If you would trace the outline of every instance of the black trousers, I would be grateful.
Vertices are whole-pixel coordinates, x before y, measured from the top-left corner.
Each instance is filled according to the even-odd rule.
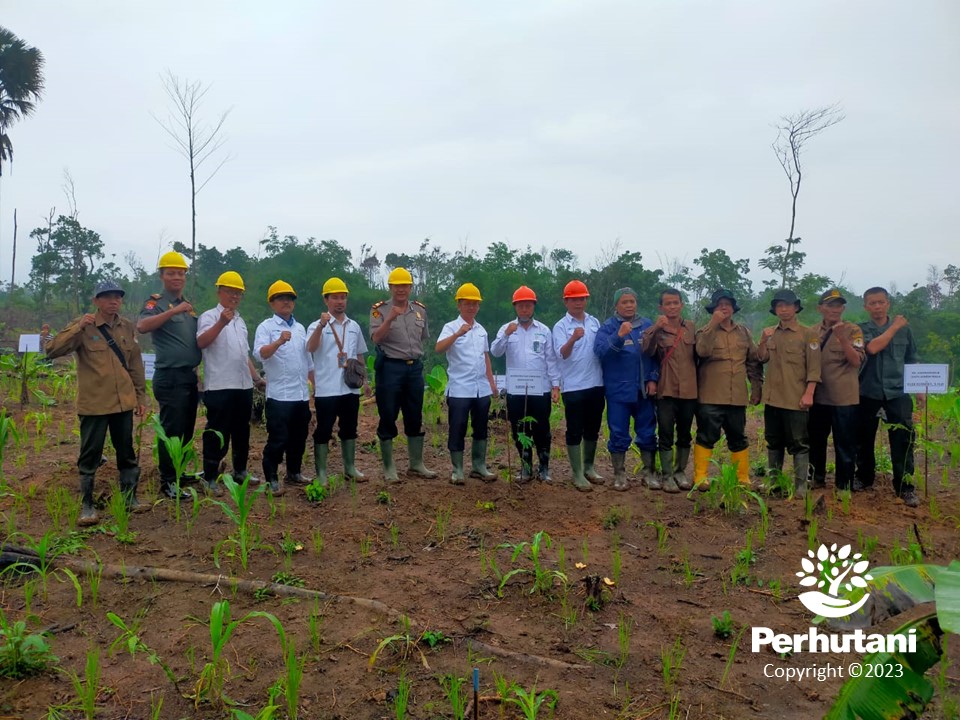
[[[826,462],[828,438],[832,431],[835,454],[835,482],[837,489],[849,489],[854,476],[857,446],[857,425],[858,405],[836,406],[814,404],[809,412],[808,427],[810,450],[810,463],[814,481],[820,483],[825,482]]]
[[[491,396],[479,398],[461,398],[447,397],[449,430],[447,447],[450,452],[464,452],[468,420],[469,416],[472,427],[474,441],[488,439],[488,433],[489,411],[491,403]]]
[[[338,421],[338,436],[340,440],[355,440],[357,436],[358,418],[360,402],[360,395],[352,393],[337,396],[315,397],[316,426],[313,436],[314,443],[327,444],[331,439],[334,422]]]
[[[310,411],[308,401],[281,401],[267,398],[265,407],[268,438],[264,448],[262,465],[265,480],[269,481],[277,477],[279,467],[285,456],[288,474],[300,474],[309,429]]]
[[[132,469],[138,466],[133,443],[133,410],[104,415],[80,415],[80,451],[77,464],[80,475],[95,475],[101,461],[107,431],[109,430],[112,443],[116,451],[118,470]]]
[[[512,435],[519,455],[529,464],[530,460],[530,454],[519,441],[518,435],[521,431],[527,436],[532,438],[540,463],[548,462],[551,445],[551,431],[549,421],[551,410],[551,396],[549,392],[541,395],[525,395],[508,394],[506,400],[508,418],[511,425]],[[526,422],[520,422],[525,418],[532,418]]]
[[[770,450],[785,450],[791,455],[809,452],[808,415],[807,411],[780,408],[764,405],[764,433],[767,446]]]
[[[578,445],[583,441],[595,442],[598,440],[605,402],[605,394],[603,386],[562,393],[565,410],[566,426],[567,424],[565,440],[568,446]]]
[[[662,451],[672,450],[674,443],[674,433],[676,430],[676,448],[690,448],[692,437],[691,432],[693,421],[697,406],[697,399],[684,399],[669,397],[665,397],[658,400],[656,405],[658,429],[658,449]]]
[[[417,360],[410,364],[400,360],[393,360],[383,357],[377,363],[375,378],[376,382],[376,400],[380,419],[377,430],[377,437],[383,440],[396,438],[398,431],[396,422],[399,414],[403,413],[404,432],[407,437],[423,436],[422,418],[424,387],[423,367],[421,361]]]
[[[696,444],[712,450],[721,437],[721,431],[726,437],[728,447],[731,452],[739,452],[748,448],[748,441],[745,433],[746,421],[746,406],[710,404],[699,404],[696,409],[697,428],[696,439]]]
[[[916,439],[912,416],[913,402],[911,395],[902,395],[896,398],[882,400],[860,397],[857,425],[858,431],[858,442],[856,476],[865,487],[874,484],[876,466],[875,455],[875,443],[879,420],[877,413],[882,407],[888,424],[900,427],[891,427],[888,432],[893,473],[893,484],[896,494],[914,485],[906,476],[912,477],[914,473],[914,463],[913,450]]]
[[[192,439],[195,428],[199,395],[195,369],[189,368],[156,369],[153,381],[153,392],[159,406],[159,415],[161,426],[168,437],[181,437],[185,443]],[[172,462],[164,444],[160,442],[158,450],[160,478],[163,483],[172,483],[178,480],[175,476]]]
[[[204,403],[207,409],[207,421],[202,440],[204,474],[207,481],[213,481],[218,477],[220,462],[225,457],[228,447],[232,450],[232,467],[235,478],[239,482],[246,472],[249,452],[250,424],[253,400],[253,389],[226,389],[204,392]]]

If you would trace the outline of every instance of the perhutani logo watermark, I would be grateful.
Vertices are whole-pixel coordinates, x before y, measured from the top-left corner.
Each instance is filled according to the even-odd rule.
[[[862,553],[851,554],[851,546],[847,544],[839,548],[834,543],[829,549],[822,543],[815,555],[812,550],[808,550],[808,556],[801,560],[802,571],[795,574],[801,578],[800,585],[804,587],[816,586],[818,589],[805,592],[799,595],[799,599],[804,606],[813,613],[829,618],[839,618],[848,616],[861,608],[870,597],[866,592],[858,601],[854,602],[838,596],[840,587],[844,585],[847,591],[852,591],[854,587],[867,588],[867,580],[873,579],[866,571],[869,565],[869,561],[862,559]],[[826,593],[819,591],[824,587],[828,588]]]
[[[836,543],[828,547],[822,543],[817,552],[809,551],[801,561],[802,572],[797,572],[801,587],[817,587],[801,594],[797,597],[805,607],[816,615],[834,619],[850,616],[864,606],[870,595],[866,592],[856,601],[840,596],[841,587],[851,593],[855,588],[866,589],[868,580],[874,579],[866,571],[870,563],[859,553],[853,553],[850,544],[839,547]],[[752,652],[759,652],[767,646],[778,654],[807,653],[833,653],[916,652],[916,630],[911,630],[905,634],[869,634],[860,629],[846,633],[828,633],[811,626],[806,634],[781,634],[767,627],[752,627]]]

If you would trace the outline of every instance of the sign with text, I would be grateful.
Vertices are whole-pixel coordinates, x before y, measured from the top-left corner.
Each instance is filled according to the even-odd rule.
[[[542,372],[534,370],[517,370],[508,374],[507,381],[507,393],[513,395],[539,395],[547,391],[544,388],[544,378]]]
[[[40,334],[24,334],[19,336],[19,352],[40,352]]]
[[[904,393],[911,394],[923,393],[942,394],[948,392],[949,386],[949,364],[905,364],[904,369]]]
[[[156,355],[152,353],[143,353],[142,356],[145,372],[145,376],[146,380],[152,380],[154,376],[155,368]]]

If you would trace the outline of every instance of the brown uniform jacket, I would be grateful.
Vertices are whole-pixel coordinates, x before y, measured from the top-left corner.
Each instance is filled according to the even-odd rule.
[[[417,360],[423,355],[423,343],[429,336],[426,308],[421,303],[411,300],[405,313],[395,318],[386,337],[378,346],[387,358],[406,360]],[[371,336],[384,323],[384,314],[391,312],[392,304],[389,300],[380,302],[372,306],[370,315],[369,328]]]
[[[845,333],[851,345],[860,357],[861,366],[854,366],[847,359],[839,338],[835,332],[830,332],[830,337],[826,338],[828,331],[822,321],[811,328],[818,336],[821,350],[821,381],[816,388],[814,398],[815,404],[834,406],[847,406],[859,404],[859,370],[865,360],[865,346],[863,332],[859,326],[853,323],[845,323]]]
[[[119,315],[110,324],[98,310],[93,325],[82,327],[79,318],[70,323],[66,328],[44,345],[47,356],[53,358],[67,355],[73,352],[77,353],[77,373],[78,385],[77,408],[78,415],[104,415],[133,410],[139,405],[146,405],[145,374],[140,348],[135,339],[135,327],[129,320]],[[105,326],[125,357],[129,371],[122,366],[116,354],[109,346],[100,328]]]
[[[821,356],[818,336],[815,330],[804,326],[795,321],[788,326],[784,326],[781,322],[765,343],[761,341],[758,350],[758,356],[761,362],[766,364],[766,379],[763,392],[763,401],[768,406],[800,411],[800,400],[810,382],[819,383],[821,378]]]
[[[700,403],[725,405],[748,406],[747,379],[757,391],[763,386],[763,369],[757,357],[757,348],[749,331],[742,325],[735,323],[729,330],[720,325],[711,328],[709,324],[697,330],[695,348],[699,359],[698,376],[698,398]]]
[[[660,362],[660,372],[657,390],[657,398],[696,399],[698,395],[697,386],[697,369],[694,349],[696,338],[695,324],[688,320],[682,320],[680,334],[668,327],[660,328],[652,326],[643,333],[641,347],[643,352],[649,356],[658,358]]]

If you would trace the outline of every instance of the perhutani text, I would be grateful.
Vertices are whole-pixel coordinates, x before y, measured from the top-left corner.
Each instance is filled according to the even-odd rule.
[[[811,626],[807,634],[778,634],[773,629],[765,627],[752,627],[752,652],[759,652],[767,646],[775,653],[797,653],[801,652],[818,653],[868,653],[885,652],[912,653],[916,652],[916,630],[912,629],[905,634],[867,634],[861,629],[846,633],[823,633]]]

